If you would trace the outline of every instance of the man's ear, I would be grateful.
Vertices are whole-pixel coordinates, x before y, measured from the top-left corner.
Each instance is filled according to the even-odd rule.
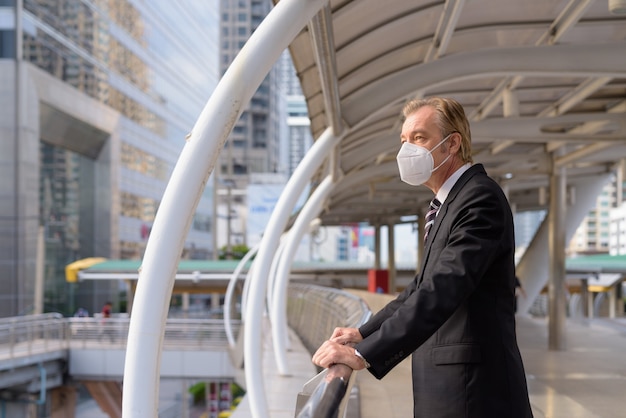
[[[453,132],[448,140],[449,142],[450,152],[454,154],[458,153],[460,151],[461,143],[461,134],[457,132]]]

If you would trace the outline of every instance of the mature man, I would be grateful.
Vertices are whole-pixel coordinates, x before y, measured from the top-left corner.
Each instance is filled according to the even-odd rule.
[[[514,256],[514,231],[511,210],[501,189],[486,173],[481,164],[472,165],[470,127],[463,108],[456,100],[444,98],[429,98],[410,102],[405,106],[400,149],[397,158],[401,179],[412,185],[426,185],[435,195],[426,218],[425,252],[419,273],[404,291],[360,328],[338,328],[313,356],[313,362],[323,368],[341,362],[357,370],[366,368],[379,380],[411,353],[415,417],[527,418],[532,417],[523,365],[516,340],[514,311],[515,285]]]

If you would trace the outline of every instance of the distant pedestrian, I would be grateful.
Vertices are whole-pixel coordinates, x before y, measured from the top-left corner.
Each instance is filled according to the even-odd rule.
[[[89,312],[84,308],[80,307],[76,312],[74,315],[74,317],[87,317],[89,316]]]
[[[101,321],[102,330],[101,335],[107,335],[110,341],[113,342],[115,341],[114,334],[113,325],[110,321],[112,308],[112,303],[108,300],[103,306],[101,313],[102,320]]]
[[[104,305],[101,312],[103,318],[109,318],[111,317],[112,303],[108,301],[104,303]]]

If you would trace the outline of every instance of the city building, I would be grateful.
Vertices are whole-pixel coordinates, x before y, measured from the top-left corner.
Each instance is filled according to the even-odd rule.
[[[219,8],[217,2],[104,0],[0,0],[0,136],[0,165],[2,169],[0,217],[0,317],[44,311],[72,312],[80,307],[98,311],[105,300],[114,300],[114,311],[124,309],[117,283],[66,283],[64,268],[70,262],[89,257],[137,259],[142,257],[161,198],[188,134],[219,79]],[[213,191],[210,186],[201,196],[182,254],[182,258],[207,258],[212,256]]]
[[[285,173],[285,168],[281,161],[281,140],[286,132],[284,127],[285,113],[284,95],[280,88],[281,74],[278,63],[265,78],[243,110],[225,144],[220,156],[220,162],[216,168],[214,177],[216,197],[216,246],[221,249],[233,245],[247,245],[246,227],[248,207],[247,188],[253,175],[268,173]],[[271,0],[220,0],[220,56],[219,61],[220,75],[224,74],[232,62],[273,6]]]
[[[626,202],[622,202],[619,207],[612,209],[610,213],[610,228],[609,253],[612,255],[622,255],[626,254]]]
[[[618,182],[617,177],[609,182],[602,190],[598,196],[595,205],[581,223],[574,235],[567,250],[570,255],[592,254],[599,253],[609,253],[610,248],[611,222],[611,213],[613,209],[621,205],[621,201],[618,201]]]

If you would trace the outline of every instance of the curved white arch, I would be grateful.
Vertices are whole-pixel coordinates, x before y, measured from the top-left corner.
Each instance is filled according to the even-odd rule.
[[[262,237],[259,252],[256,258],[252,277],[250,281],[250,300],[245,312],[244,344],[245,374],[248,385],[247,397],[251,395],[250,404],[254,404],[254,416],[267,417],[267,409],[263,376],[261,364],[262,359],[260,350],[261,344],[262,314],[264,306],[268,274],[274,253],[278,245],[279,238],[297,201],[300,193],[335,145],[341,140],[342,136],[333,136],[332,128],[328,128],[313,145],[304,157],[289,180],[279,199],[267,225],[266,232]]]
[[[227,339],[230,347],[234,348],[236,344],[231,325],[231,303],[234,292],[235,286],[241,272],[250,259],[258,252],[259,245],[257,244],[244,255],[231,275],[226,291],[224,303],[224,323]],[[243,311],[243,303],[242,305],[242,313]]]
[[[290,268],[299,243],[303,235],[308,229],[310,222],[318,215],[325,199],[333,188],[333,182],[332,175],[328,175],[315,190],[302,209],[289,233],[277,267],[273,293],[273,303],[269,305],[271,312],[270,316],[273,320],[272,333],[274,352],[279,374],[284,375],[290,375],[286,360],[287,343],[287,332],[288,326],[286,316],[286,306],[287,288],[289,281]]]
[[[225,141],[242,111],[271,68],[288,45],[315,14],[326,2],[322,0],[301,1],[297,0],[281,0],[271,11],[249,39],[222,78],[199,117],[178,160],[163,196],[148,242],[139,276],[129,330],[124,372],[124,392],[122,410],[124,416],[135,418],[152,418],[158,415],[158,408],[161,355],[165,323],[180,254],[201,194]],[[253,389],[249,391],[251,407],[255,417],[267,417],[267,409],[261,387],[261,399]],[[247,363],[246,370],[255,367]]]
[[[272,306],[274,302],[274,295],[273,293],[275,284],[277,268],[282,257],[284,252],[285,246],[287,240],[285,238],[289,236],[289,230],[282,235],[278,247],[274,253],[270,269],[268,276],[267,296],[267,305]],[[271,308],[268,313],[269,313],[270,320],[273,324],[276,318],[273,318]]]

